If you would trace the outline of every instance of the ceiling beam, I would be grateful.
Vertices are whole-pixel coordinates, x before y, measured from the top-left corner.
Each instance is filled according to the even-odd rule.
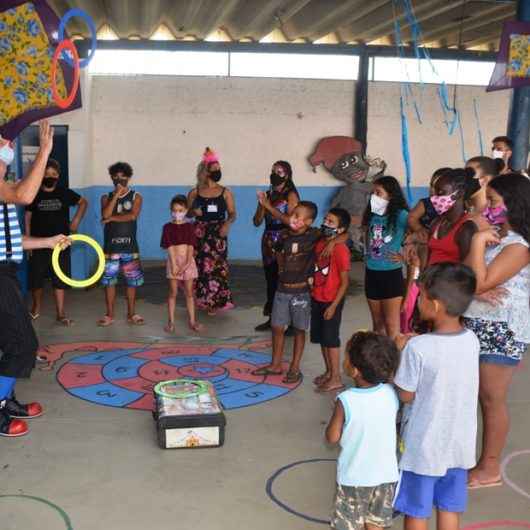
[[[182,51],[240,52],[251,53],[279,53],[333,55],[359,55],[364,48],[370,57],[396,57],[398,50],[393,46],[360,45],[328,44],[261,43],[219,42],[195,41],[162,41],[121,39],[113,41],[98,41],[98,49],[115,50],[149,50]],[[497,58],[495,53],[478,51],[431,48],[427,50],[433,59],[453,59],[477,61],[493,61]],[[90,39],[75,41],[81,55],[85,56],[90,47]],[[405,57],[415,58],[414,48],[406,47],[403,52]]]

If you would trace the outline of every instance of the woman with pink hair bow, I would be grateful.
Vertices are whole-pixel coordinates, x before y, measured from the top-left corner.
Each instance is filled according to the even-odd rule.
[[[222,174],[218,157],[214,151],[207,147],[203,156],[199,174],[205,178],[198,179],[198,184],[188,195],[189,215],[195,216],[196,222],[197,251],[196,260],[198,275],[196,286],[197,307],[207,311],[209,315],[214,315],[218,312],[234,308],[232,294],[229,287],[228,244],[227,238],[231,225],[236,220],[236,210],[232,192],[219,184]]]

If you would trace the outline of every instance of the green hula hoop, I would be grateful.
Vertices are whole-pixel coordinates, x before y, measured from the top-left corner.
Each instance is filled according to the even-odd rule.
[[[7,494],[5,495],[0,495],[0,499],[15,499],[19,498],[26,499],[38,502],[43,504],[53,509],[60,516],[63,521],[65,525],[66,530],[73,530],[72,523],[67,513],[59,506],[53,503],[46,499],[34,496],[21,494]]]
[[[170,398],[175,398],[179,399],[202,395],[209,392],[209,387],[208,383],[199,380],[183,379],[175,379],[177,380],[172,380],[160,382],[154,387],[154,391],[156,395],[163,397]],[[173,384],[186,384],[193,385],[197,388],[196,391],[190,391],[171,393],[165,392],[162,388],[166,385],[170,385]]]

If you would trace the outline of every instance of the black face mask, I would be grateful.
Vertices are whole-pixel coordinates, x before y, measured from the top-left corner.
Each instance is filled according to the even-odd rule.
[[[209,172],[209,178],[214,182],[218,182],[220,181],[222,176],[222,172],[220,170],[217,170]]]
[[[51,177],[45,177],[42,182],[44,186],[44,187],[49,188],[55,187],[55,186],[58,181],[58,179]]]
[[[272,172],[270,176],[270,182],[273,187],[275,187],[279,186],[285,182],[286,178],[281,176],[274,172]]]
[[[321,234],[322,232],[323,237],[327,238],[334,237],[339,234],[338,233],[338,228],[333,228],[326,225],[322,224],[320,228]]]

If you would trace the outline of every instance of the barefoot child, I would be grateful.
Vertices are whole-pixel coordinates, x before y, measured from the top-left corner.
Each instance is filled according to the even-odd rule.
[[[348,287],[351,256],[349,249],[344,243],[335,245],[331,255],[326,255],[325,251],[327,244],[348,231],[351,219],[349,214],[346,210],[339,208],[333,208],[328,213],[321,228],[322,239],[318,241],[315,247],[316,264],[312,291],[311,334],[311,342],[321,346],[326,369],[325,373],[314,380],[318,391],[326,392],[339,390],[343,388],[340,373],[340,327],[345,296]]]
[[[175,331],[175,308],[179,282],[184,285],[189,322],[189,326],[192,331],[200,331],[201,327],[196,318],[194,295],[194,281],[197,277],[198,273],[194,257],[194,251],[196,244],[195,228],[193,223],[186,222],[186,216],[188,211],[187,198],[183,195],[176,195],[171,201],[170,206],[172,221],[164,225],[161,241],[161,247],[167,250],[168,254],[167,263],[167,277],[169,281],[168,308],[168,323],[164,329],[168,334]]]
[[[389,338],[370,332],[359,332],[353,335],[346,348],[345,369],[357,385],[339,394],[332,417],[326,431],[326,438],[329,443],[340,443],[341,449],[337,465],[337,489],[334,513],[331,520],[331,528],[339,530],[373,530],[392,526],[393,502],[396,482],[399,478],[396,447],[396,419],[399,407],[399,402],[394,387],[390,384],[399,361],[398,349]]]
[[[467,503],[467,471],[475,465],[479,376],[479,342],[475,334],[462,326],[461,318],[473,299],[476,286],[475,273],[463,264],[441,263],[428,268],[420,278],[420,294],[418,305],[422,319],[431,322],[433,332],[411,338],[404,348],[395,381],[401,401],[408,405],[404,412],[403,431],[404,452],[400,461],[401,479],[394,507],[405,516],[405,530],[426,530],[434,507],[437,511],[437,529],[458,530],[460,513],[465,512]]]

